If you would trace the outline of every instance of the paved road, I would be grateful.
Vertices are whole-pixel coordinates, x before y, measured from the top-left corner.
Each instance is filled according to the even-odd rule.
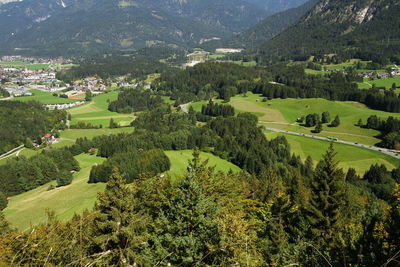
[[[355,146],[375,151],[391,156],[395,158],[400,159],[400,152],[396,153],[392,151],[387,149],[370,146],[346,141],[339,140],[334,142],[338,143]],[[315,139],[326,141],[330,141],[327,138],[305,134],[287,131],[271,128],[266,128],[264,129],[276,132],[288,134],[305,137]]]

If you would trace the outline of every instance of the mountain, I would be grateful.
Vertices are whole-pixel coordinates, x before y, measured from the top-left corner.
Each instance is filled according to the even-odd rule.
[[[268,56],[274,55],[283,56],[305,56],[315,54],[320,54],[339,53],[351,55],[356,55],[361,58],[372,58],[387,57],[400,53],[400,2],[397,0],[324,0],[319,3],[296,23],[271,40],[258,47],[261,54]]]
[[[285,10],[297,7],[308,1],[306,0],[246,0],[249,2],[263,8],[268,11],[270,15],[280,12],[285,11]]]
[[[319,0],[311,0],[298,7],[289,9],[268,17],[254,26],[238,35],[232,38],[225,42],[224,46],[231,47],[248,47],[246,48],[257,46],[271,39],[283,31],[296,22],[319,2]]]
[[[26,0],[22,2],[14,2],[0,6],[1,10],[7,10],[7,12],[0,12],[0,22],[5,22],[0,40],[2,46],[9,49],[17,48],[21,51],[28,51],[32,53],[41,53],[45,52],[49,54],[90,52],[110,49],[117,50],[135,49],[153,45],[192,46],[198,44],[200,40],[215,37],[225,37],[235,32],[239,32],[255,24],[266,16],[266,11],[243,0],[134,0],[71,0],[60,7],[61,0]],[[26,17],[22,23],[16,23],[19,14]],[[35,11],[35,16],[26,16],[31,10]],[[42,11],[42,6],[47,12],[40,12],[36,10]],[[13,28],[12,24],[19,25]]]

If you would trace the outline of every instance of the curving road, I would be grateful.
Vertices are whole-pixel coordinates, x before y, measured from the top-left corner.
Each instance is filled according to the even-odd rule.
[[[274,131],[275,132],[293,135],[299,136],[326,141],[334,142],[358,147],[371,150],[385,154],[391,156],[395,158],[400,159],[400,150],[399,152],[395,152],[391,150],[387,149],[370,146],[346,141],[339,140],[337,141],[331,141],[326,138],[322,137],[305,134],[294,132],[265,127],[266,130]]]
[[[25,149],[24,146],[25,145],[22,145],[9,151],[4,154],[0,155],[0,160],[3,160],[12,156],[16,155],[18,157],[20,152]]]

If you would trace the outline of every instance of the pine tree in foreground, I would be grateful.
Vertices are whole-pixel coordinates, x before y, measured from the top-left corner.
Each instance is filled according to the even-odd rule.
[[[130,191],[127,187],[124,180],[116,168],[114,169],[111,177],[107,185],[104,193],[100,193],[95,208],[96,216],[93,222],[93,240],[91,250],[91,254],[94,262],[98,265],[111,266],[109,265],[122,266],[129,266],[139,262],[141,257],[137,252],[144,243],[142,237],[145,230],[145,224],[144,217],[134,211],[135,205]]]
[[[321,251],[321,253],[328,257],[331,253],[331,251],[336,249],[339,247],[338,240],[340,236],[342,214],[342,210],[345,205],[345,193],[344,174],[342,170],[338,168],[338,163],[335,159],[336,153],[333,147],[332,143],[321,161],[317,165],[311,184],[311,196],[309,204],[307,208],[306,219],[310,226],[308,234],[313,246]]]

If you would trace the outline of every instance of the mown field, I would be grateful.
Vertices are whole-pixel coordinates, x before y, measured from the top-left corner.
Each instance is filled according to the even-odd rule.
[[[122,126],[127,126],[131,123],[134,118],[134,116],[130,114],[122,114],[114,112],[110,112],[108,109],[109,102],[116,100],[118,96],[118,91],[113,91],[108,93],[97,96],[93,98],[92,102],[75,108],[70,109],[69,112],[72,116],[71,125],[75,125],[80,121],[87,123],[92,123],[93,125],[107,127],[109,126],[110,119],[113,118],[115,122],[119,123],[121,127]]]
[[[393,88],[392,87],[393,83],[395,83],[397,87],[400,87],[400,76],[397,76],[397,77],[381,79],[369,80],[371,79],[364,79],[364,83],[358,83],[360,89],[366,89],[371,88],[374,83],[376,87],[383,87],[387,89]]]
[[[39,90],[34,89],[29,91],[34,94],[32,95],[34,96],[25,96],[13,98],[12,100],[17,101],[26,102],[31,101],[35,101],[39,102],[43,104],[58,104],[71,103],[79,101],[80,100],[76,100],[70,99],[57,97],[52,95],[53,93],[46,92]]]
[[[335,115],[339,115],[341,122],[339,127],[332,128],[324,124],[324,130],[319,134],[314,134],[322,137],[333,136],[343,140],[370,145],[374,145],[380,141],[376,137],[379,133],[378,131],[362,128],[354,125],[361,119],[364,124],[370,115],[376,115],[383,118],[390,116],[400,118],[400,114],[392,113],[369,109],[360,103],[350,102],[330,101],[323,99],[274,99],[266,103],[261,101],[264,97],[248,93],[248,97],[238,96],[231,98],[231,104],[240,112],[255,112],[259,117],[260,123],[266,127],[303,133],[309,133],[314,129],[304,127],[296,122],[297,118],[304,116],[311,113],[316,113],[320,114],[325,111],[330,112],[332,121]]]
[[[389,169],[397,168],[400,167],[400,163],[398,159],[389,156],[378,152],[357,147],[336,143],[334,145],[337,155],[336,159],[340,161],[340,165],[339,166],[346,170],[350,167],[356,169],[357,172],[362,175],[369,169],[372,164],[384,164]],[[303,161],[309,156],[311,156],[316,164],[329,147],[330,142],[292,135],[266,131],[266,135],[269,140],[280,135],[284,135],[290,144],[292,153],[301,157]]]
[[[104,191],[105,187],[105,183],[91,184],[87,183],[92,165],[102,163],[105,159],[85,154],[82,154],[75,157],[80,162],[81,172],[74,174],[74,179],[72,184],[67,186],[48,191],[47,188],[56,182],[52,182],[25,193],[12,197],[8,207],[4,211],[6,217],[13,227],[16,227],[22,230],[27,230],[31,224],[35,225],[46,221],[46,210],[50,210],[54,211],[59,219],[64,221],[72,218],[74,214],[83,212],[84,210],[93,208],[98,192]],[[168,174],[174,177],[180,176],[184,174],[188,165],[188,161],[192,158],[193,151],[186,150],[184,151],[167,151],[166,153],[171,161],[171,169]],[[200,158],[204,160],[208,158],[210,166],[216,166],[216,170],[221,171],[240,171],[240,168],[209,153],[201,153]]]

